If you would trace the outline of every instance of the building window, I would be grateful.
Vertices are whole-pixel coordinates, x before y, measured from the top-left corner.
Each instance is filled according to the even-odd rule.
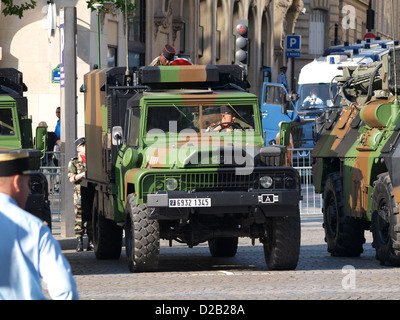
[[[221,56],[221,32],[220,30],[216,30],[216,59],[217,61],[220,60]]]
[[[137,8],[133,15],[130,16],[128,20],[129,28],[128,35],[129,45],[128,43],[129,53],[129,67],[144,65],[145,61],[145,44],[146,34],[145,30],[146,16],[146,1],[144,0],[135,1]]]
[[[198,45],[198,56],[201,57],[202,57],[204,52],[203,53],[204,47],[204,27],[200,25],[198,27],[198,38],[199,36]]]
[[[309,54],[321,55],[323,54],[325,41],[325,30],[326,12],[321,10],[312,10],[310,16],[309,42]]]
[[[107,52],[107,67],[113,67],[117,66],[117,47],[115,46],[110,46],[109,44]]]

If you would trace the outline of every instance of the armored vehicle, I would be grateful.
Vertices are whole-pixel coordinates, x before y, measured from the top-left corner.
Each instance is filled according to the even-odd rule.
[[[92,211],[95,254],[98,259],[120,258],[123,232],[125,227],[125,243],[129,268],[132,272],[158,270],[160,239],[184,243],[191,247],[207,241],[212,257],[235,256],[239,237],[257,238],[263,243],[266,262],[270,269],[294,269],[297,265],[300,242],[300,227],[299,210],[300,188],[298,172],[285,165],[286,147],[264,146],[258,100],[256,96],[247,92],[247,80],[240,66],[189,66],[142,67],[130,70],[120,67],[92,71],[86,75],[81,90],[85,92],[85,124],[87,171],[86,178],[81,185],[83,210]]]
[[[23,74],[14,68],[0,68],[0,150],[24,149],[29,152],[30,160],[38,171],[31,175],[31,193],[28,197],[25,209],[31,213],[45,221],[48,226],[51,227],[51,219],[50,204],[48,198],[48,183],[46,177],[41,173],[39,173],[40,161],[43,155],[41,151],[33,149],[32,128],[32,121],[28,116],[27,98],[23,96],[23,92],[27,91],[27,88],[23,81]],[[42,137],[37,138],[42,139]]]
[[[325,117],[320,133],[320,137],[312,153],[313,161],[313,180],[316,191],[323,194],[323,210],[325,235],[329,253],[338,256],[358,256],[363,252],[364,230],[371,230],[377,259],[382,263],[398,266],[400,262],[399,206],[400,198],[400,146],[400,115],[397,94],[400,73],[395,68],[395,60],[400,61],[400,48],[396,47],[395,54],[393,48],[381,57],[381,61],[354,67],[343,67],[343,76],[336,78],[340,88],[344,108],[340,111],[336,110]]]

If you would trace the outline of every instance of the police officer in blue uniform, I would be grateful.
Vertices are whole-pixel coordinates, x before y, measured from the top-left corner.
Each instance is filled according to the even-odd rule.
[[[30,191],[30,176],[31,170],[28,151],[0,151],[0,262],[0,300],[39,300],[46,299],[41,286],[41,278],[47,285],[48,293],[52,299],[78,299],[78,294],[76,284],[71,272],[70,265],[62,253],[59,243],[54,239],[49,228],[39,219],[24,210],[25,204]]]

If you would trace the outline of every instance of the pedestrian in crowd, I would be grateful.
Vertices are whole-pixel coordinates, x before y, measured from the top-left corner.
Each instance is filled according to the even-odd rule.
[[[280,69],[281,72],[280,73],[278,76],[277,82],[281,84],[286,88],[287,92],[289,92],[289,86],[286,73],[287,72],[287,68],[286,66],[282,66]]]
[[[59,140],[61,136],[60,135],[60,107],[57,107],[56,110],[56,115],[58,119],[57,122],[54,132],[57,136]]]
[[[50,230],[41,220],[24,210],[25,204],[30,191],[30,165],[28,152],[18,151],[2,151],[0,155],[0,288],[0,300],[33,300],[46,299],[41,286],[41,278],[47,286],[47,291],[52,299],[79,299],[75,281],[72,275],[70,265],[63,255],[59,244],[52,235]]]
[[[77,237],[78,243],[76,250],[78,252],[83,252],[83,237],[86,232],[88,237],[88,241],[87,252],[93,249],[92,235],[92,231],[90,218],[87,213],[82,211],[81,200],[81,188],[80,184],[83,177],[84,179],[86,172],[86,167],[85,138],[81,137],[75,141],[76,149],[78,153],[78,156],[71,159],[68,165],[68,178],[70,182],[74,184],[74,198],[75,222],[75,232]]]
[[[60,142],[61,141],[59,141],[54,144],[54,155],[53,160],[55,167],[59,167],[60,161]],[[56,107],[56,115],[58,119],[57,122],[54,132],[58,138],[60,140],[61,138],[60,117],[60,107]],[[57,191],[59,190],[60,182],[60,177],[58,173],[54,177],[54,190]],[[57,168],[56,172],[60,173],[60,168]]]
[[[163,49],[161,54],[157,57],[153,59],[153,60],[150,64],[150,66],[164,66],[169,65],[172,60],[173,62],[174,57],[176,53],[176,49],[172,46],[168,44],[163,48]]]

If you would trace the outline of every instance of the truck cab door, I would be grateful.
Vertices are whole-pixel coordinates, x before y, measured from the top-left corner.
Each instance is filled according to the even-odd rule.
[[[287,98],[288,93],[283,85],[276,83],[270,83],[266,82],[263,86],[261,109],[262,122],[265,144],[272,144],[272,140],[276,140],[276,136],[279,131],[279,122],[289,122],[294,119],[295,105],[293,101],[288,101]]]

